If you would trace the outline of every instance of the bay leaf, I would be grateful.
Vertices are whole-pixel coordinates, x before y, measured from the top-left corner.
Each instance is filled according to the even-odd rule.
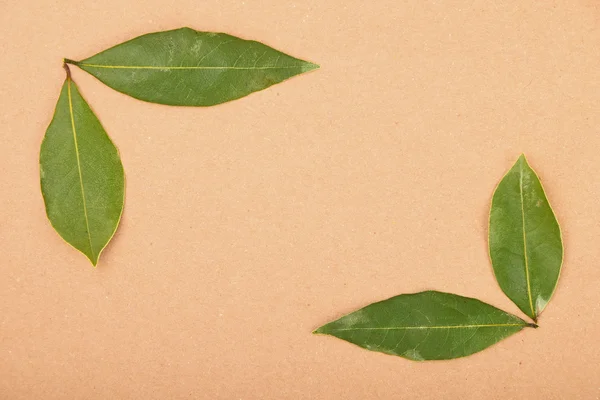
[[[318,65],[292,57],[259,42],[242,39],[223,33],[202,32],[187,28],[146,34],[117,45],[81,61],[64,60],[83,69],[113,89],[141,100],[168,105],[189,106],[211,106],[243,97],[253,92],[261,90],[299,74],[318,68]]]
[[[523,312],[535,321],[546,306],[556,287],[563,261],[563,249],[560,228],[537,175],[529,165],[524,155],[521,155],[514,165],[503,178],[493,194],[489,223],[489,252],[496,278],[502,290]]]
[[[69,75],[63,84],[53,117],[41,145],[40,158],[40,168],[41,188],[47,215],[53,227],[65,241],[87,256],[94,266],[97,264],[99,256],[116,231],[122,213],[124,201],[124,171],[118,152],[99,121],[81,94]]]
[[[417,361],[450,359],[462,357],[478,352],[519,331],[526,327],[538,327],[528,323],[515,316],[475,299],[437,291],[425,291],[420,293],[399,295],[386,300],[374,303],[340,318],[317,329],[314,333],[334,336],[369,350],[399,356]]]

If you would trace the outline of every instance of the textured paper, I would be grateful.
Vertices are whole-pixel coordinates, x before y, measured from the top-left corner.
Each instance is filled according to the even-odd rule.
[[[600,187],[598,154],[600,147],[600,10],[594,1],[293,1],[71,1],[5,0],[0,3],[0,323],[0,399],[8,399],[452,399],[596,399],[600,394],[600,267]],[[203,109],[170,107],[143,103],[114,91],[74,67],[73,77],[119,149],[126,172],[126,205],[121,225],[96,269],[57,235],[46,218],[39,183],[38,152],[63,81],[62,58],[82,59],[139,34],[182,27],[224,32],[263,43],[321,65],[321,69],[228,104]],[[487,253],[487,219],[493,188],[522,151],[538,172],[563,230],[565,249],[564,265],[555,295],[539,319],[540,329],[526,330],[474,356],[447,362],[417,363],[364,350],[339,340],[311,335],[313,329],[348,312],[393,295],[435,289],[477,298],[522,317],[495,282]]]

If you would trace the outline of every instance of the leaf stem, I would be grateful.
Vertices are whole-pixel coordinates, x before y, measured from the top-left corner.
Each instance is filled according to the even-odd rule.
[[[536,329],[539,327],[536,323],[528,323],[527,326]]]
[[[63,60],[65,64],[70,64],[77,65],[78,63],[79,62],[70,59],[64,58]]]
[[[63,67],[65,69],[67,77],[67,80],[72,80],[71,75],[70,69],[69,68],[66,62],[66,60],[64,60]]]

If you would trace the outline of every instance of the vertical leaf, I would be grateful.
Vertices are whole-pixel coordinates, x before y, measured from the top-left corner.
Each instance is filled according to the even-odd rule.
[[[42,193],[45,203],[47,215],[52,225],[64,240],[86,255],[92,263],[96,265],[101,252],[115,233],[121,216],[124,200],[124,172],[118,152],[95,115],[81,95],[76,85],[68,76],[62,88],[53,118],[47,130],[41,146],[40,159],[40,172]]]
[[[295,58],[256,41],[245,40],[223,33],[201,32],[188,28],[146,34],[122,43],[81,61],[65,60],[86,71],[113,89],[141,100],[168,105],[193,106],[210,106],[240,98],[307,71],[319,68],[315,64]]]
[[[525,313],[535,321],[545,307],[553,293],[559,277],[563,256],[563,249],[560,228],[538,177],[528,164],[525,158],[522,154],[517,161],[500,182],[493,196],[490,214],[489,229],[489,252],[496,278],[502,290]]]
[[[452,359],[466,356],[480,351],[526,327],[538,327],[533,324],[529,324],[517,317],[478,300],[453,294],[434,291],[426,291],[421,293],[399,295],[367,306],[340,318],[317,329],[314,333],[334,336],[370,350],[404,357],[415,361]]]

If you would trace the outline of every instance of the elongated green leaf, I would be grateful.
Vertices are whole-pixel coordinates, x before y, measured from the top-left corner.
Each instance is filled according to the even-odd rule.
[[[432,291],[419,292],[421,293],[400,295],[380,302],[374,303],[340,318],[317,329],[314,333],[331,335],[347,341],[369,350],[400,356],[417,361],[450,359],[462,357],[478,352],[528,326],[537,327],[527,323],[519,318],[478,300],[447,293]]]
[[[79,62],[66,59],[91,74],[110,87],[138,99],[161,104],[187,106],[210,106],[240,98],[307,71],[319,68],[316,64],[297,59],[258,42],[245,40],[223,33],[198,32],[188,27],[174,30],[147,34],[118,45]]]
[[[63,239],[88,257],[92,264],[96,265],[101,252],[112,237],[118,226],[124,203],[124,172],[118,152],[97,118],[79,92],[74,82],[68,77],[62,88],[53,118],[47,130],[41,146],[40,165],[41,187],[48,217],[53,226]]]
[[[535,321],[545,307],[554,291],[559,277],[563,256],[563,249],[560,228],[547,199],[539,179],[527,162],[523,154],[500,182],[493,196],[489,224],[489,252],[496,278],[502,290],[521,310]]]

